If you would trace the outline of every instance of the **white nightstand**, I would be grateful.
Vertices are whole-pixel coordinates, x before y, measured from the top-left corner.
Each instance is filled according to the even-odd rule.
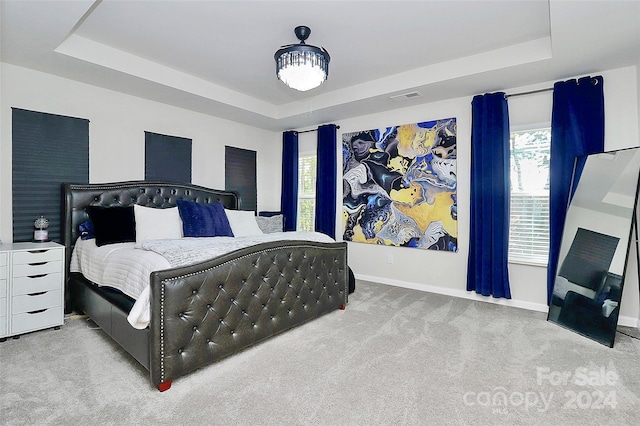
[[[22,334],[42,329],[53,327],[57,328],[63,324],[64,316],[64,246],[53,242],[39,243],[24,242],[0,245],[0,340],[4,340],[10,336],[17,338]]]

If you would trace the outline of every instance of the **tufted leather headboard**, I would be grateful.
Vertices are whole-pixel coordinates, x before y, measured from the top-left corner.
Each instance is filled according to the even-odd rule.
[[[238,209],[240,205],[240,198],[236,192],[210,189],[198,185],[147,181],[127,181],[123,182],[95,184],[63,184],[64,200],[64,220],[62,226],[64,244],[66,248],[66,260],[65,273],[68,280],[69,266],[72,252],[75,242],[79,236],[79,225],[89,219],[85,208],[91,205],[108,207],[115,206],[128,206],[136,204],[148,207],[167,208],[176,206],[176,200],[181,199],[207,204],[220,202],[228,209]]]

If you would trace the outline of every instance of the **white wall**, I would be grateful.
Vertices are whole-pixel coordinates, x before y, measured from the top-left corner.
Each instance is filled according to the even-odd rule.
[[[11,180],[11,124],[11,107],[89,119],[90,167],[90,183],[144,179],[144,132],[147,131],[192,139],[192,183],[203,186],[224,189],[224,145],[257,151],[258,210],[280,210],[281,133],[268,131],[108,90],[20,67],[1,63],[0,97],[0,238],[4,241],[12,241]]]
[[[12,235],[11,210],[11,107],[90,119],[90,182],[102,182],[144,178],[144,130],[193,139],[193,182],[204,186],[224,188],[224,145],[257,150],[258,168],[258,209],[263,210],[279,210],[280,203],[281,155],[281,134],[267,131],[107,90],[27,69],[2,63],[0,72],[0,238],[10,242]],[[471,97],[464,97],[338,121],[340,133],[456,116],[458,127],[458,171],[459,253],[453,253],[349,243],[349,261],[358,277],[390,284],[481,300],[496,301],[465,291],[469,233],[469,212]],[[606,129],[605,149],[610,150],[639,145],[638,126],[640,119],[638,107],[640,72],[635,66],[602,72],[605,81]],[[509,267],[512,295],[512,301],[499,300],[496,302],[545,311],[546,307],[546,268],[511,263]],[[541,94],[509,98],[511,126],[515,128],[534,123],[550,122],[551,92]],[[627,317],[638,318],[638,282],[633,246],[621,310],[621,324]],[[533,86],[503,89],[507,94],[553,86],[553,82],[545,82]],[[388,254],[393,254],[393,264],[387,263]],[[342,234],[341,223],[336,234]]]
[[[546,311],[546,268],[519,264],[509,264],[512,301],[488,298],[466,291],[466,279],[469,233],[471,100],[471,96],[389,111],[340,121],[340,133],[453,117],[457,117],[458,201],[458,253],[442,252],[399,247],[378,246],[360,243],[349,243],[349,262],[357,278],[429,291],[539,310]],[[638,136],[637,73],[636,66],[597,73],[604,77],[605,103],[605,150],[611,150],[640,145]],[[551,117],[552,91],[539,94],[509,98],[510,124],[515,129],[531,124],[549,125]],[[621,315],[638,318],[638,279],[631,267],[629,271],[629,277],[623,298]],[[503,88],[506,93],[516,93],[554,86],[552,82],[545,82],[538,85],[516,88]],[[389,255],[393,258],[393,264],[388,263]],[[343,231],[339,226],[338,235]]]

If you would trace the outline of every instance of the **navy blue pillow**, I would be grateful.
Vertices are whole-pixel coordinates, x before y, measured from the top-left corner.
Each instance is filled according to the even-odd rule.
[[[218,203],[205,205],[191,201],[181,200],[176,201],[183,224],[183,233],[184,237],[197,237],[234,236],[222,204]]]
[[[133,206],[125,207],[118,206],[114,207],[88,206],[86,210],[92,223],[97,246],[99,246],[116,243],[131,242],[136,242],[135,225],[135,220]]]
[[[95,238],[93,226],[91,221],[89,220],[88,220],[79,225],[79,229],[81,238],[83,240],[93,239]]]

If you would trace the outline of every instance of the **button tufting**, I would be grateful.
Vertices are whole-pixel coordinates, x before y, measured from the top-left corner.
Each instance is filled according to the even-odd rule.
[[[197,326],[194,326],[193,329],[193,331],[197,331]]]
[[[197,294],[197,290],[195,288],[193,291],[192,289],[192,294]]]

